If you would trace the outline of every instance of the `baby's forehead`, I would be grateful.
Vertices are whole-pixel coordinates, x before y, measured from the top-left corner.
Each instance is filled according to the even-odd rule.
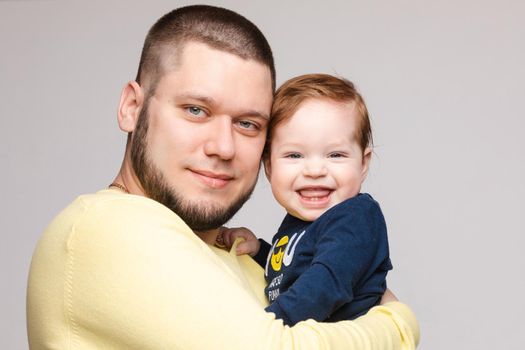
[[[345,126],[354,126],[358,123],[360,118],[358,110],[354,101],[340,101],[324,98],[310,98],[310,99],[303,101],[288,117],[283,120],[281,124],[284,125],[288,123],[298,122],[298,120],[303,123],[318,123],[327,122],[336,123]]]
[[[305,105],[314,104],[332,105],[344,107],[352,109],[355,105],[355,101],[352,99],[335,99],[328,97],[322,96],[318,96],[320,97],[309,97],[302,100],[298,105],[297,109],[299,109]]]
[[[272,134],[272,141],[277,136],[280,140],[287,139],[302,139],[306,144],[309,140],[309,138],[320,134],[327,139],[336,138],[343,138],[348,139],[353,137],[356,133],[359,126],[356,118],[351,107],[345,104],[320,101],[312,101],[303,105],[286,120],[284,120],[277,126]]]

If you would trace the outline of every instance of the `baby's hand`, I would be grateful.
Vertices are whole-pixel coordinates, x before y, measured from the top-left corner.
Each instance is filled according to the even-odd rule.
[[[381,305],[392,301],[398,301],[398,299],[391,290],[387,288],[384,293],[381,299],[380,303]]]
[[[251,256],[253,256],[257,254],[260,248],[260,243],[255,235],[248,229],[244,227],[234,228],[230,228],[222,227],[221,232],[223,239],[224,245],[228,248],[230,248],[238,237],[244,238],[244,241],[239,243],[237,246],[236,253],[237,255],[248,254]]]

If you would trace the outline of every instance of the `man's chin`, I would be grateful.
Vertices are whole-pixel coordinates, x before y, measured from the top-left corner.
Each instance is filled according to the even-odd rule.
[[[216,229],[222,226],[228,222],[235,213],[230,212],[226,209],[213,209],[207,208],[199,210],[195,210],[198,208],[193,207],[192,210],[179,210],[178,212],[174,212],[194,231],[206,231]]]
[[[224,202],[220,203],[216,201],[209,201],[201,200],[197,201],[186,201],[182,202],[176,201],[167,206],[176,214],[194,231],[203,231],[215,229],[223,225],[230,220],[233,216],[241,207],[245,200],[232,202],[225,204]]]
[[[160,171],[157,171],[149,162],[145,161],[144,164],[148,165],[146,173],[140,179],[149,197],[164,205],[176,214],[194,231],[201,231],[215,229],[220,227],[230,220],[234,215],[250,197],[255,187],[255,183],[249,188],[243,191],[239,188],[232,188],[226,191],[214,191],[208,192],[201,189],[196,189],[190,184],[185,186],[180,183],[171,186],[164,180],[165,178]]]

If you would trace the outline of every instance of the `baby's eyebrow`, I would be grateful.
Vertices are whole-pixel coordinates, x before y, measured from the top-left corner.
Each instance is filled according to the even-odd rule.
[[[280,143],[280,146],[283,147],[300,147],[304,145],[304,143],[300,142],[283,142],[285,143]]]

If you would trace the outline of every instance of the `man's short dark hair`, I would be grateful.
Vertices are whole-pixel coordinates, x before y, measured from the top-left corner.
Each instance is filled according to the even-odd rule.
[[[203,43],[215,49],[231,53],[244,59],[254,60],[267,66],[270,70],[273,90],[275,90],[275,70],[272,52],[267,40],[259,29],[251,22],[244,17],[228,9],[204,5],[195,5],[176,9],[161,17],[150,29],[144,43],[136,81],[146,89],[146,96],[154,93],[158,81],[168,69],[173,69],[177,63],[177,59],[186,43],[190,41]]]

